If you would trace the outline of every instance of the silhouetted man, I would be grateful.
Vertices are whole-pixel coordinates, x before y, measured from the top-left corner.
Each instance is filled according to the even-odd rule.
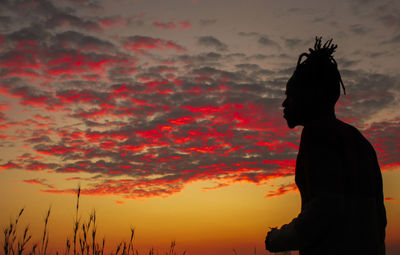
[[[345,91],[333,54],[337,46],[328,41],[321,47],[321,38],[317,38],[313,49],[308,53],[301,54],[293,75],[288,81],[286,89],[286,98],[283,103],[284,111],[284,116],[290,129],[299,125],[304,126],[301,136],[300,146],[296,162],[295,181],[301,196],[301,213],[288,224],[284,225],[279,229],[273,228],[269,231],[265,241],[266,249],[272,252],[278,252],[292,250],[300,250],[300,255],[359,254],[385,254],[385,238],[386,214],[384,205],[382,179],[375,151],[371,145],[356,128],[339,120],[335,116],[334,107],[340,95],[340,85]],[[302,62],[303,57],[307,58]]]

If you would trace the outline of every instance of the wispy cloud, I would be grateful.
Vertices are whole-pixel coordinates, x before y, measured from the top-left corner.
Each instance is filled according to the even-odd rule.
[[[212,36],[202,36],[197,39],[197,43],[200,45],[207,47],[212,47],[218,51],[226,51],[228,48],[228,46],[216,38]]]

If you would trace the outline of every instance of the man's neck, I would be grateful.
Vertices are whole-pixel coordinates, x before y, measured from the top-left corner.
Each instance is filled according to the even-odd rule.
[[[311,116],[308,120],[304,122],[304,127],[317,122],[322,121],[331,120],[335,120],[336,118],[335,112],[329,112],[331,113],[327,113]]]

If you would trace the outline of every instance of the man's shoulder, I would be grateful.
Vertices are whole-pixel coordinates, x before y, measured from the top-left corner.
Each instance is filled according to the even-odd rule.
[[[318,141],[329,141],[334,142],[340,140],[345,140],[349,139],[352,140],[357,139],[357,140],[361,139],[365,139],[359,130],[355,127],[338,119],[326,119],[314,121],[308,125],[304,126],[302,133],[302,139]]]
[[[364,141],[368,141],[367,140],[361,132],[355,127],[354,126],[340,120],[337,120],[337,124],[336,128],[339,135],[343,139]]]

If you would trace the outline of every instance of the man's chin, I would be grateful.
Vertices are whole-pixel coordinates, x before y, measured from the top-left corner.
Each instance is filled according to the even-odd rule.
[[[287,119],[287,124],[290,129],[291,129],[295,128],[298,124],[295,122],[288,120]]]

